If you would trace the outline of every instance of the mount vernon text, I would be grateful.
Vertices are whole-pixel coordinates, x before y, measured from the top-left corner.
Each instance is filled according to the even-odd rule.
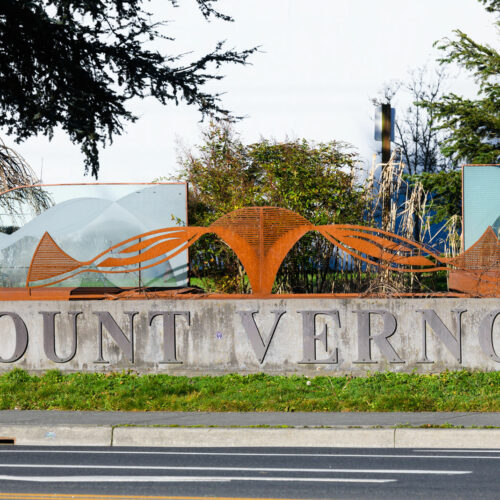
[[[93,310],[87,305],[69,310],[0,311],[0,361],[4,367],[16,363],[31,369],[40,370],[71,365],[75,368],[97,369],[101,367],[150,371],[176,365],[196,371],[196,367],[218,366],[227,371],[265,370],[268,364],[275,372],[281,364],[289,371],[303,371],[311,368],[336,370],[336,366],[370,365],[365,370],[382,365],[387,369],[400,369],[411,360],[414,365],[432,365],[438,362],[443,370],[446,363],[462,366],[467,350],[473,350],[492,369],[498,369],[500,362],[500,344],[495,347],[500,329],[500,304],[494,299],[493,306],[474,311],[464,307],[437,308],[425,307],[426,301],[422,300],[409,310],[402,307],[383,308],[383,301],[370,308],[351,307],[343,301],[342,307],[310,308],[311,302],[299,301],[278,301],[271,307],[258,307],[258,300],[249,304],[244,301],[204,301],[191,311],[180,300],[166,310],[145,308],[146,302],[128,302],[128,310]],[[469,341],[464,343],[464,333]],[[340,305],[333,300],[331,305]]]

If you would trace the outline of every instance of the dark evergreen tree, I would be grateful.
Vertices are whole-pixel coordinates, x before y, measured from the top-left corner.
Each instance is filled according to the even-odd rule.
[[[225,63],[245,64],[255,48],[243,51],[227,50],[220,41],[212,51],[196,60],[187,62],[185,57],[161,53],[151,48],[151,42],[161,39],[174,41],[165,34],[165,23],[151,21],[150,13],[145,8],[146,0],[0,0],[0,126],[20,141],[40,133],[52,137],[55,127],[61,127],[68,135],[73,143],[79,144],[84,155],[85,170],[97,177],[99,169],[99,146],[104,146],[123,131],[124,122],[138,119],[126,106],[131,98],[152,96],[162,103],[183,101],[197,107],[203,115],[227,117],[229,113],[222,106],[219,94],[206,90],[205,83],[222,78],[216,70]],[[205,19],[213,17],[227,21],[233,20],[216,10],[212,5],[218,0],[195,0]],[[173,7],[177,7],[177,0],[164,0]]]
[[[422,100],[421,105],[428,108],[434,115],[438,123],[438,128],[448,133],[442,144],[442,152],[456,163],[496,163],[500,161],[500,53],[492,47],[477,43],[461,30],[455,30],[455,39],[446,38],[438,42],[436,46],[446,54],[439,60],[442,65],[455,63],[471,72],[478,85],[478,99],[468,99],[453,93],[446,94],[439,101]],[[478,0],[486,6],[487,11],[500,15],[500,0]],[[497,18],[496,25],[500,30],[500,20]]]

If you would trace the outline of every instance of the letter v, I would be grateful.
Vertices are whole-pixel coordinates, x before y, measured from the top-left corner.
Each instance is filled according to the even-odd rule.
[[[255,321],[254,315],[258,313],[258,311],[235,311],[240,315],[244,328],[260,364],[262,364],[264,360],[273,337],[281,317],[287,311],[283,310],[274,310],[275,319],[266,343],[263,340]]]

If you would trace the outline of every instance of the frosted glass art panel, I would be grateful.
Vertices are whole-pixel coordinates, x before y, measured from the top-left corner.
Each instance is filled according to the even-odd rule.
[[[143,269],[140,262],[134,272],[120,272],[119,268],[107,273],[95,272],[92,262],[99,254],[107,252],[106,257],[113,257],[121,248],[111,249],[121,243],[149,232],[167,228],[187,226],[187,192],[185,183],[160,183],[156,184],[104,184],[48,185],[20,188],[0,195],[0,287],[24,287],[33,256],[45,234],[48,233],[56,245],[70,258],[82,263],[91,263],[73,270],[72,275],[53,286],[70,287],[178,287],[187,285],[188,254],[186,249],[165,262],[165,256],[158,257],[158,264],[148,262],[148,267]],[[141,254],[139,250],[129,256]]]

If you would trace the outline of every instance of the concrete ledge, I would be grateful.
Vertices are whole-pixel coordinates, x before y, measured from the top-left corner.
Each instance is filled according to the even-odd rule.
[[[394,447],[394,429],[299,429],[295,428],[277,429],[231,428],[177,428],[131,427],[120,427],[114,429],[113,438],[113,446],[155,446],[178,447],[264,447],[268,446],[291,447],[371,447],[375,448]]]
[[[16,445],[40,446],[133,446],[158,447],[274,447],[389,448],[500,448],[500,429],[436,429],[386,428],[380,429],[336,428],[222,428],[198,427],[194,428],[180,427],[123,427],[76,425],[56,425],[52,426],[26,425],[1,425],[0,430],[0,437],[14,439]]]
[[[395,429],[395,448],[496,448],[500,448],[500,429],[409,429]]]
[[[49,446],[110,446],[112,435],[112,426],[87,426],[83,425],[71,426],[57,425],[53,426],[25,425],[2,425],[0,428],[0,436],[3,438],[14,438],[16,445]]]

